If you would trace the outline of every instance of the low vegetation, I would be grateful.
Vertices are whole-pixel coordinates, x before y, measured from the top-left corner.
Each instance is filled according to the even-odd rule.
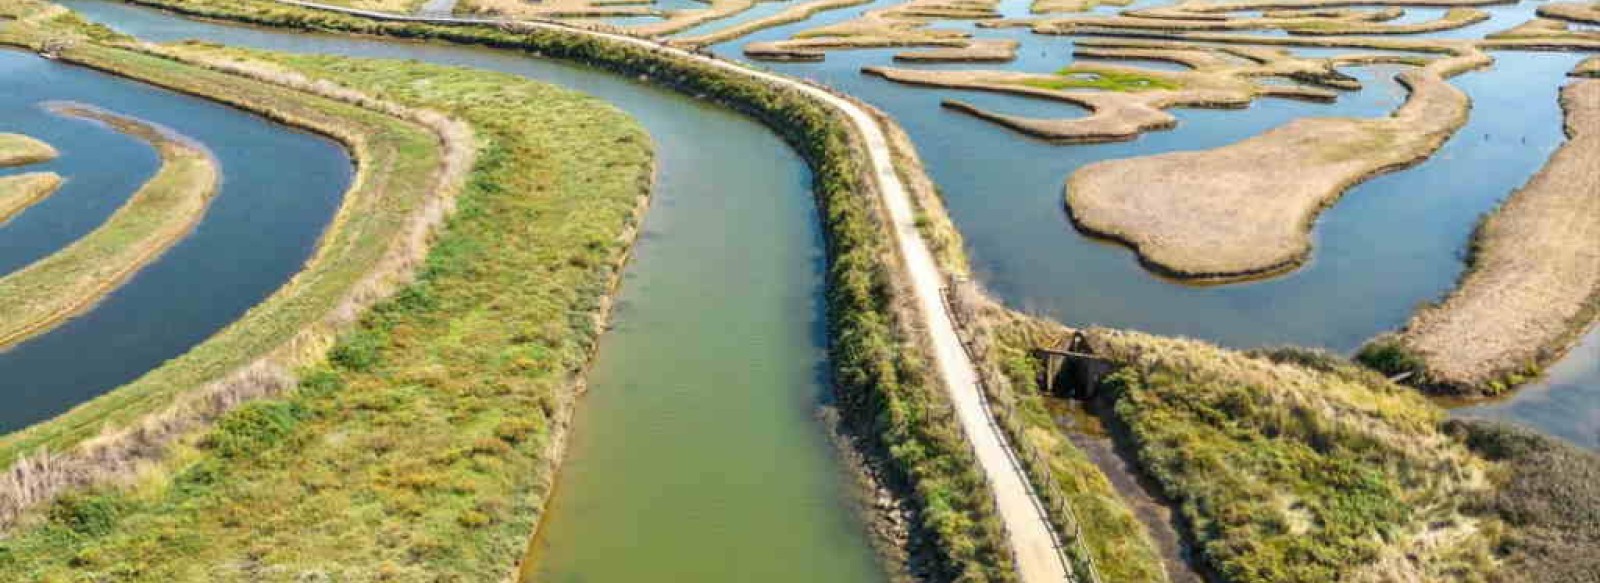
[[[1600,572],[1600,456],[1546,436],[1512,426],[1484,421],[1451,421],[1446,427],[1475,451],[1500,465],[1491,476],[1498,489],[1482,503],[1485,511],[1501,518],[1509,528],[1504,545],[1503,567],[1495,576],[1496,581],[1527,583],[1584,583]]]
[[[1388,374],[1413,373],[1407,383],[1455,394],[1498,394],[1538,376],[1542,367],[1558,359],[1593,323],[1600,310],[1600,251],[1593,243],[1600,238],[1600,142],[1600,80],[1578,80],[1564,89],[1561,96],[1569,139],[1550,158],[1543,169],[1483,220],[1472,239],[1467,271],[1457,289],[1439,303],[1419,310],[1398,335],[1388,336],[1368,345],[1360,354],[1363,361]]]
[[[1311,234],[1317,215],[1356,183],[1426,160],[1466,122],[1471,100],[1444,79],[1467,68],[1487,66],[1489,57],[1465,45],[1457,56],[1399,74],[1398,80],[1412,91],[1406,103],[1389,116],[1378,118],[1302,118],[1242,141],[1203,151],[1177,152],[1098,162],[1079,169],[1067,180],[1066,199],[1072,220],[1083,231],[1124,243],[1136,250],[1142,263],[1161,274],[1190,280],[1221,281],[1263,276],[1291,270],[1310,258]]]
[[[52,160],[58,155],[57,151],[48,144],[26,135],[11,133],[0,133],[0,167],[18,166],[37,163]]]
[[[1335,356],[1297,349],[1246,353],[1228,351],[1195,341],[1161,338],[1130,332],[1096,329],[1088,332],[1094,350],[1123,367],[1105,381],[1115,410],[1113,426],[1131,442],[1141,466],[1179,506],[1207,564],[1232,582],[1474,580],[1493,570],[1492,545],[1498,523],[1471,516],[1464,505],[1490,491],[1486,463],[1438,429],[1444,414],[1413,392]]]
[[[1030,79],[1023,82],[1028,85],[1053,90],[1074,89],[1089,89],[1109,91],[1127,91],[1174,90],[1181,88],[1181,84],[1175,81],[1159,77],[1122,70],[1088,70],[1077,67],[1068,67],[1055,72],[1056,78]]]
[[[49,172],[32,172],[22,174],[0,177],[0,225],[3,225],[32,205],[48,197],[58,189],[62,181],[59,175]]]
[[[1048,322],[1018,315],[995,304],[982,309],[979,319],[989,328],[986,361],[997,364],[1000,371],[991,385],[1003,385],[1006,394],[990,400],[1012,409],[1026,451],[1037,452],[1046,466],[1029,472],[1050,477],[1055,484],[1043,488],[1064,499],[1066,509],[1058,509],[1052,516],[1075,544],[1084,546],[1091,557],[1080,560],[1082,573],[1092,567],[1103,583],[1167,582],[1168,578],[1161,555],[1145,526],[1136,518],[1127,501],[1089,457],[1063,435],[1037,388],[1039,362],[1031,350],[1041,346],[1056,346],[1064,329]]]
[[[955,281],[947,298],[956,316],[958,332],[976,364],[991,413],[1012,444],[1062,543],[1078,582],[1163,582],[1168,580],[1161,557],[1144,526],[1133,515],[1126,501],[1085,453],[1061,434],[1035,387],[1036,365],[1030,350],[1041,345],[1050,345],[1063,329],[1055,324],[1013,313],[988,298],[966,278],[970,272],[961,237],[950,218],[909,137],[882,112],[874,113],[884,124],[896,169],[916,205],[917,226],[941,270]]]
[[[892,480],[918,511],[918,533],[932,570],[944,577],[974,581],[1014,579],[1009,554],[994,506],[947,397],[930,370],[929,350],[919,339],[891,246],[883,230],[874,183],[861,162],[859,141],[842,115],[800,92],[647,48],[577,33],[542,28],[465,26],[456,27],[369,19],[258,0],[128,0],[196,16],[299,29],[431,39],[528,51],[654,80],[685,93],[719,101],[765,121],[810,161],[827,239],[829,288],[827,294],[832,376],[851,424],[865,435],[893,469]]]
[[[98,301],[186,235],[200,220],[217,190],[221,172],[212,156],[186,138],[137,120],[98,109],[75,105],[57,105],[52,108],[61,115],[103,123],[123,133],[146,142],[157,151],[162,164],[154,175],[99,227],[68,246],[0,279],[0,327],[0,349],[48,330]],[[46,175],[39,186],[53,188],[54,175]],[[35,200],[41,195],[36,192],[25,199]]]
[[[402,579],[494,580],[511,571],[541,513],[579,378],[599,335],[604,304],[627,251],[652,175],[649,138],[626,114],[593,98],[514,76],[414,63],[258,53],[194,44],[162,50],[210,66],[328,82],[405,107],[439,111],[471,124],[479,151],[454,213],[432,247],[416,281],[372,309],[328,351],[327,363],[303,373],[298,388],[277,399],[255,401],[221,417],[215,428],[174,457],[164,472],[125,490],[100,490],[61,499],[36,524],[8,540],[0,557],[0,579],[109,577],[121,580]]]
[[[166,444],[243,402],[293,385],[293,368],[321,355],[334,332],[348,325],[351,315],[379,298],[408,272],[429,225],[441,214],[439,205],[457,186],[444,150],[455,138],[414,123],[347,104],[114,46],[125,38],[39,1],[26,0],[0,6],[0,10],[21,11],[28,16],[0,29],[0,42],[31,47],[48,38],[72,38],[77,42],[59,54],[60,60],[217,100],[334,137],[352,149],[360,163],[354,185],[302,272],[238,320],[189,351],[126,385],[112,390],[53,419],[0,438],[0,460],[7,468],[6,479],[0,481],[0,526],[11,524],[23,511],[68,489],[137,471],[144,463],[161,456]]]

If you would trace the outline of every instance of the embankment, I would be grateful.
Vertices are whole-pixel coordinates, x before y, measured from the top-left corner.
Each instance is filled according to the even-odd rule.
[[[150,145],[157,151],[162,164],[154,176],[100,226],[71,245],[0,279],[0,324],[0,350],[48,330],[92,306],[186,235],[201,219],[217,189],[221,176],[216,162],[205,150],[185,137],[132,118],[88,106],[59,103],[51,106],[58,115],[101,123]]]
[[[891,459],[895,484],[919,510],[919,524],[936,556],[935,570],[944,576],[983,580],[1012,580],[1009,550],[999,526],[994,505],[944,391],[929,368],[930,352],[919,333],[880,209],[874,182],[862,161],[860,138],[841,113],[800,91],[658,49],[579,32],[541,26],[447,26],[414,22],[378,20],[259,1],[183,0],[135,0],[139,4],[169,9],[183,14],[269,26],[445,41],[525,51],[646,78],[689,94],[708,97],[751,115],[772,127],[812,163],[819,206],[827,236],[829,290],[827,294],[833,377],[852,426],[871,437],[876,452]]]
[[[11,176],[0,177],[0,225],[3,225],[32,205],[48,197],[58,189],[62,181],[59,175],[49,172],[32,172]]]
[[[1454,394],[1496,395],[1535,377],[1543,367],[1561,357],[1593,323],[1600,308],[1600,231],[1600,80],[1573,81],[1560,93],[1568,139],[1532,179],[1483,220],[1470,242],[1467,270],[1458,287],[1439,303],[1419,310],[1397,336],[1380,338],[1363,350],[1364,360],[1389,373],[1414,372],[1408,383]]]
[[[415,123],[343,103],[88,40],[119,40],[103,28],[85,26],[71,14],[0,29],[0,42],[29,47],[43,38],[73,37],[81,41],[60,54],[61,60],[225,103],[333,137],[349,147],[360,162],[357,179],[315,253],[301,273],[235,323],[178,358],[134,381],[81,405],[56,418],[0,438],[0,459],[9,467],[0,483],[0,524],[11,525],[24,511],[65,491],[112,478],[124,478],[164,454],[171,443],[245,401],[282,391],[295,384],[294,369],[323,355],[334,333],[347,327],[361,310],[386,295],[415,268],[430,228],[442,218],[452,193],[460,186],[460,161],[471,159],[470,137],[457,134],[453,123],[434,115]],[[12,9],[48,8],[40,2],[12,5]]]
[[[1424,161],[1465,123],[1470,105],[1467,95],[1446,82],[1445,77],[1490,63],[1488,56],[1464,46],[1459,54],[1396,77],[1411,93],[1406,103],[1390,116],[1376,119],[1330,118],[1300,119],[1240,142],[1205,151],[1172,153],[1096,163],[1079,169],[1067,181],[1066,202],[1072,220],[1082,231],[1122,242],[1133,248],[1147,267],[1159,273],[1184,280],[1215,282],[1262,276],[1289,270],[1306,261],[1311,251],[1310,233],[1318,214],[1356,183]]]

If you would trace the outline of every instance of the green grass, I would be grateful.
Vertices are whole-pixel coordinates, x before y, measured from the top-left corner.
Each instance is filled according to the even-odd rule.
[[[0,133],[0,167],[16,166],[37,163],[51,160],[57,156],[56,150],[46,143],[22,134],[8,133]]]
[[[1337,581],[1364,577],[1474,580],[1487,570],[1489,539],[1482,525],[1463,517],[1463,505],[1484,489],[1483,463],[1437,429],[1444,415],[1414,393],[1339,358],[1302,349],[1240,354],[1197,342],[1102,330],[1092,333],[1101,352],[1126,366],[1107,381],[1115,402],[1115,419],[1132,438],[1142,467],[1178,503],[1207,562],[1229,582]],[[1429,531],[1452,543],[1430,548],[1417,543]],[[1415,561],[1395,560],[1396,555],[1414,555]]]
[[[157,150],[162,163],[156,173],[100,226],[68,246],[0,279],[0,324],[0,349],[55,327],[75,312],[105,296],[139,269],[181,239],[200,220],[216,190],[221,172],[209,154],[142,122],[107,112],[73,106],[55,108],[63,115],[101,122],[145,142]]]
[[[0,177],[0,227],[30,206],[53,194],[63,181],[60,176],[51,172],[30,172]]]
[[[1084,89],[1123,92],[1137,92],[1159,90],[1175,90],[1184,87],[1181,83],[1160,77],[1110,69],[1079,67],[1066,67],[1056,72],[1053,78],[1036,78],[1019,81],[1022,85],[1044,89],[1057,90]]]
[[[1039,488],[1049,498],[1051,489],[1060,494],[1069,506],[1083,537],[1073,542],[1086,548],[1104,583],[1164,582],[1168,580],[1161,556],[1149,534],[1108,479],[1085,453],[1063,435],[1037,390],[1038,360],[1030,353],[1034,347],[1054,345],[1062,331],[1058,325],[1041,320],[1009,314],[986,318],[997,323],[994,327],[993,357],[1001,367],[1010,387],[1008,396],[1015,404],[1020,430],[1032,449],[1042,454],[1048,473],[1029,468],[1035,479],[1046,474],[1054,481],[1054,488]],[[1068,518],[1055,511],[1051,516],[1062,530],[1073,532]]]
[[[0,553],[0,580],[107,577],[119,580],[280,580],[324,576],[337,580],[495,580],[510,571],[534,526],[554,468],[549,449],[555,420],[572,406],[573,386],[599,333],[595,317],[628,245],[621,235],[629,227],[652,177],[649,137],[626,115],[596,99],[517,77],[407,62],[282,55],[187,47],[200,52],[258,57],[403,104],[445,111],[468,121],[477,133],[481,150],[455,214],[435,244],[417,281],[374,309],[330,351],[328,365],[307,372],[299,389],[279,400],[257,401],[227,414],[199,444],[173,461],[170,475],[130,490],[91,492],[57,502],[43,523],[9,539]]]
[[[299,276],[225,329],[188,352],[127,385],[118,388],[49,421],[0,437],[0,462],[7,464],[40,450],[66,451],[106,430],[130,426],[153,414],[171,414],[180,397],[276,350],[307,327],[321,321],[381,259],[391,242],[429,193],[429,177],[441,160],[436,137],[421,127],[360,108],[129,51],[83,42],[62,56],[67,60],[151,83],[220,100],[281,120],[323,131],[353,146],[363,169],[320,248]],[[0,42],[19,44],[34,42],[45,33],[13,25],[0,35]],[[75,27],[75,14],[57,19]]]
[[[433,40],[537,52],[544,57],[578,62],[632,76],[642,75],[689,95],[701,95],[752,115],[774,129],[810,162],[827,240],[830,365],[847,419],[889,460],[894,485],[908,496],[919,511],[919,529],[926,537],[932,569],[941,577],[971,581],[1014,579],[1009,554],[993,504],[944,391],[933,378],[927,347],[918,343],[914,325],[897,307],[894,259],[861,156],[847,120],[810,97],[704,65],[686,62],[646,49],[567,32],[544,30],[520,32],[488,27],[452,27],[372,20],[254,0],[125,0],[194,16],[297,29]]]

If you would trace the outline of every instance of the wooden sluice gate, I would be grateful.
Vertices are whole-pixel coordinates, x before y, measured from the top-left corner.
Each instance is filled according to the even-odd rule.
[[[1093,354],[1093,350],[1082,332],[1077,331],[1054,347],[1034,349],[1034,356],[1041,361],[1039,384],[1041,390],[1060,397],[1083,399],[1093,398],[1103,377],[1116,370],[1114,364],[1108,360]]]

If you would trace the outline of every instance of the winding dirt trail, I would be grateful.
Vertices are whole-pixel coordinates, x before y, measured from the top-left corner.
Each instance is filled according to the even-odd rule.
[[[788,86],[829,105],[847,116],[863,139],[883,203],[893,225],[893,234],[905,263],[925,327],[932,341],[940,375],[954,404],[964,430],[991,485],[1015,558],[1018,575],[1026,583],[1053,583],[1074,580],[1050,524],[1006,437],[992,420],[974,366],[957,335],[952,314],[942,298],[944,278],[915,225],[915,215],[909,193],[896,174],[887,137],[872,115],[851,101],[816,86],[776,74],[753,70],[740,64],[700,55],[648,39],[583,29],[546,21],[515,21],[522,25],[594,36],[647,48],[767,82]],[[276,0],[284,4],[378,19],[443,24],[500,24],[508,21],[495,19],[399,15],[292,0]]]

